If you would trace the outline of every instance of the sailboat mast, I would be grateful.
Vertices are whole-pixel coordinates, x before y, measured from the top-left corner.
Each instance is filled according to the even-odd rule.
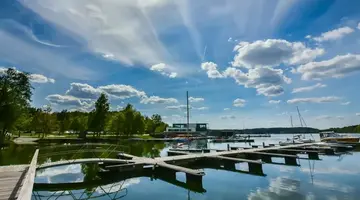
[[[189,136],[189,103],[188,90],[186,93],[187,110],[187,128],[188,138]]]
[[[298,108],[298,106],[295,108],[297,108],[298,116],[300,121],[301,127],[303,127],[302,118]]]
[[[293,122],[292,115],[290,115],[291,126],[293,129]]]

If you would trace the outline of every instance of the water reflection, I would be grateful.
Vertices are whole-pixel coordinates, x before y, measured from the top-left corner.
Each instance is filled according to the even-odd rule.
[[[277,177],[279,178],[271,179],[270,182],[268,189],[259,189],[254,192],[250,193],[248,197],[249,200],[265,200],[270,199],[283,200],[281,199],[303,200],[307,199],[305,195],[301,193],[300,192],[299,190],[301,183],[300,181],[287,178],[283,177]]]

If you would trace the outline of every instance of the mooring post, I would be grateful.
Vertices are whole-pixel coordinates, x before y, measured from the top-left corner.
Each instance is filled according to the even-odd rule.
[[[231,145],[227,144],[227,151],[230,151],[230,146]]]
[[[297,163],[297,158],[295,157],[284,157],[285,161],[285,164],[288,165],[297,165],[295,166],[299,165]]]
[[[262,164],[258,163],[248,163],[248,168],[250,173],[257,174],[263,174]]]
[[[309,160],[310,159],[315,160],[319,160],[319,157],[318,152],[307,152]]]
[[[265,147],[265,142],[262,143],[263,147],[264,149]]]
[[[272,160],[271,156],[266,155],[262,155],[261,158],[262,161],[266,163],[271,163],[272,161]]]

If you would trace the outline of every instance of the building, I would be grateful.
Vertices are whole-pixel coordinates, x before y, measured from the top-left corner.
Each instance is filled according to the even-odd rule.
[[[187,129],[187,124],[185,123],[174,123],[171,127],[167,127],[166,130],[165,134],[197,134],[206,135],[208,131],[208,124],[206,123],[189,123],[189,127]]]

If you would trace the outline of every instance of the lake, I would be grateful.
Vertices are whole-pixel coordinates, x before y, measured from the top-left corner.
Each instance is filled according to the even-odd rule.
[[[37,173],[35,182],[40,186],[34,188],[33,199],[129,199],[162,199],[166,200],[195,199],[206,200],[235,199],[266,200],[271,199],[314,200],[359,199],[360,193],[360,152],[353,151],[346,154],[331,156],[320,155],[320,160],[299,159],[300,166],[292,166],[267,164],[263,165],[264,176],[206,168],[201,187],[185,183],[185,175],[181,173],[176,173],[176,181],[171,181],[165,177],[157,178],[150,175],[126,173],[128,174],[99,172],[99,165],[70,165],[39,170]],[[11,145],[6,149],[2,150],[0,154],[0,165],[17,164],[25,164],[29,162],[34,151],[39,145]],[[124,143],[123,150],[133,155],[149,157],[165,156],[172,144],[158,142],[154,143],[148,142],[131,142],[131,144]],[[65,146],[57,148],[44,148],[40,150],[39,164],[57,160],[92,156],[92,153],[86,152],[75,154],[61,155],[59,149]],[[273,135],[269,138],[255,138],[255,144],[276,144],[292,135]],[[228,143],[209,143],[205,141],[194,141],[190,146],[201,148],[226,149]],[[57,187],[45,188],[42,183],[58,183]],[[231,146],[246,147],[251,144],[239,143],[229,143]],[[236,164],[236,169],[242,169],[247,168],[247,163]],[[65,149],[70,151],[75,147],[66,146]],[[314,135],[315,140],[319,140],[319,135]],[[64,183],[78,183],[69,185]]]

